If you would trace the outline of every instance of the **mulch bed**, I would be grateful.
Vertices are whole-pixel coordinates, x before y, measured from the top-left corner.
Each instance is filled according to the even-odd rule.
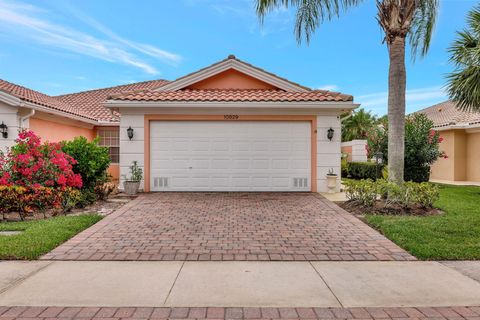
[[[352,200],[340,203],[336,203],[345,210],[355,215],[359,216],[363,216],[366,214],[391,215],[399,215],[422,216],[426,216],[439,215],[444,213],[442,211],[436,208],[425,208],[421,206],[417,205],[413,205],[406,207],[401,206],[397,204],[386,206],[384,201],[378,201],[371,207],[365,206],[361,204],[356,201]]]
[[[98,214],[104,216],[108,215],[127,203],[131,200],[137,197],[132,197],[121,194],[112,194],[105,200],[99,200],[94,203],[83,208],[77,208],[65,213],[68,216],[72,215],[91,214]],[[48,210],[45,212],[34,212],[26,214],[24,221],[28,221],[41,220],[55,216],[64,215],[64,213],[62,213],[57,210]],[[18,212],[9,212],[11,213],[0,214],[0,223],[7,222],[15,222],[22,221]]]

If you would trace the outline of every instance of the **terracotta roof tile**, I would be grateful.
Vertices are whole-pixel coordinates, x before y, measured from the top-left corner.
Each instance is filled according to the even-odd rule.
[[[70,105],[75,108],[90,115],[100,121],[115,122],[119,122],[119,115],[116,113],[112,114],[110,110],[104,107],[104,104],[109,96],[123,92],[128,91],[144,90],[148,89],[152,90],[160,87],[170,82],[166,80],[151,80],[153,81],[148,81],[129,84],[112,87],[93,90],[57,96],[55,98]]]
[[[56,98],[50,96],[28,88],[18,85],[9,82],[4,80],[0,79],[0,90],[20,99],[26,102],[34,103],[35,104],[77,116],[83,117],[92,120],[96,120],[93,116],[76,108],[75,107]]]
[[[470,125],[480,123],[480,112],[470,112],[458,110],[455,103],[451,101],[446,101],[418,111],[417,112],[426,114],[429,119],[433,121],[435,127],[442,127],[452,125]]]
[[[313,90],[306,92],[288,92],[281,90],[247,89],[188,89],[175,91],[157,91],[147,90],[128,92],[111,96],[110,99],[114,100],[131,101],[209,101],[232,102],[267,102],[271,101],[284,102],[338,102],[353,101],[353,97],[349,95],[323,90]]]

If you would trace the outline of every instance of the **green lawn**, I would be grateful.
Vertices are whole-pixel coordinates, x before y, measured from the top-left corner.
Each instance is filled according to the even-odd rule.
[[[480,259],[480,187],[466,186],[453,186],[441,185],[439,201],[434,205],[445,212],[443,215],[422,217],[408,216],[392,216],[366,215],[367,222],[380,231],[397,244],[418,258],[424,260],[438,260],[443,259],[450,260],[473,259]]]
[[[64,216],[56,217],[45,220],[21,222],[16,222],[0,223],[0,231],[25,231],[20,234],[11,236],[0,235],[0,259],[35,259],[48,252],[75,235],[85,229],[102,219],[101,215],[91,214],[92,215],[69,216]]]

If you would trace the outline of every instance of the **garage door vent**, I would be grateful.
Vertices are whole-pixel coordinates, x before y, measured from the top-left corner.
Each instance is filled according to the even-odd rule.
[[[293,178],[293,183],[295,188],[308,188],[308,179],[306,178]]]
[[[154,187],[157,188],[163,188],[168,187],[168,178],[166,177],[154,177]]]

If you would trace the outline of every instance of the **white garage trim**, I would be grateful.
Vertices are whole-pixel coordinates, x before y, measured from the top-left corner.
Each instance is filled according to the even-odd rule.
[[[251,122],[263,121],[271,124],[273,122],[296,122],[300,121],[309,123],[310,129],[309,135],[310,141],[309,152],[311,152],[308,165],[310,173],[309,180],[309,188],[304,188],[297,191],[309,191],[316,192],[317,188],[317,179],[316,175],[317,167],[317,160],[316,116],[290,115],[203,115],[145,115],[144,121],[145,121],[144,129],[145,141],[145,155],[144,159],[145,165],[145,191],[154,191],[159,189],[152,190],[151,186],[154,181],[151,181],[152,170],[151,165],[151,158],[153,153],[152,148],[152,138],[151,133],[152,121],[215,121],[238,122],[246,121]],[[252,125],[253,127],[258,129],[258,126]],[[158,180],[156,186],[162,181]],[[158,125],[152,124],[156,126],[158,129]],[[238,190],[242,190],[240,187]]]

